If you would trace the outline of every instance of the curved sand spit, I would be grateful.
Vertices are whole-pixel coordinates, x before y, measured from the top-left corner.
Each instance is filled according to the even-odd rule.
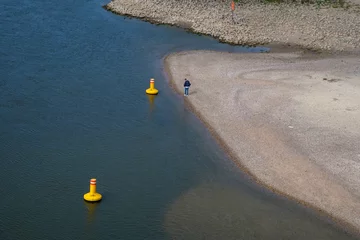
[[[308,203],[345,221],[360,230],[360,56],[316,58],[303,56],[299,53],[255,54],[236,54],[205,52],[185,52],[173,54],[166,58],[167,68],[176,89],[182,91],[183,77],[189,77],[193,83],[188,101],[244,167],[260,181],[268,186],[303,202]],[[119,14],[132,16],[159,23],[172,24],[190,29],[195,32],[211,35],[223,41],[238,44],[289,43],[315,49],[359,51],[360,47],[360,13],[359,0],[350,0],[351,6],[348,10],[326,6],[318,9],[313,5],[279,4],[264,4],[256,0],[244,0],[236,7],[234,24],[229,11],[229,0],[113,0],[104,8]]]
[[[225,144],[243,167],[247,169],[256,179],[275,190],[318,208],[360,229],[360,60],[359,56],[335,57],[310,57],[297,53],[252,53],[236,54],[205,51],[193,51],[172,54],[165,59],[166,68],[171,80],[178,92],[184,92],[182,87],[184,76],[192,81],[190,95],[186,99],[195,110]]]

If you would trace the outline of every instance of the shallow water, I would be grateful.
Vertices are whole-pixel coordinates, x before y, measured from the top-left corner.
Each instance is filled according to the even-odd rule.
[[[235,52],[258,51],[262,48],[244,48],[220,44],[211,38],[194,35],[177,28],[152,25],[144,22],[115,15],[100,8],[106,1],[53,1],[27,0],[15,1],[5,0],[0,12],[1,19],[0,86],[0,165],[1,171],[0,240],[27,239],[245,239],[356,239],[323,217],[255,185],[230,161],[196,117],[184,105],[182,99],[170,89],[163,73],[162,59],[167,53],[190,49],[208,49]],[[86,204],[81,197],[88,191],[89,181],[93,177],[98,178],[98,190],[104,197],[100,204]],[[152,76],[161,95],[151,98],[144,94]]]

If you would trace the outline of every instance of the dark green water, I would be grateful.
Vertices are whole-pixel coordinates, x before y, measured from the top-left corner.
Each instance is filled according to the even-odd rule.
[[[210,38],[193,35],[179,29],[154,25],[121,17],[105,11],[101,7],[106,1],[83,0],[73,1],[3,0],[0,12],[1,23],[0,80],[0,189],[1,193],[0,210],[0,240],[104,239],[270,239],[356,239],[325,218],[253,184],[227,157],[216,144],[202,124],[184,105],[181,98],[170,89],[163,73],[162,59],[167,53],[188,49],[207,49],[237,52],[262,50],[258,48],[249,49],[221,44]],[[98,190],[104,197],[100,204],[86,204],[81,197],[88,191],[89,181],[92,177],[98,178]],[[161,94],[151,101],[144,93],[150,77],[155,77],[157,86]]]

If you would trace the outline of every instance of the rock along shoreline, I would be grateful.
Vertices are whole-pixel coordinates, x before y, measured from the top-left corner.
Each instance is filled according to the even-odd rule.
[[[138,18],[152,23],[174,25],[196,33],[212,36],[222,42],[239,45],[255,46],[256,45],[279,44],[294,45],[313,50],[344,51],[360,51],[360,8],[357,4],[347,8],[336,8],[329,5],[318,8],[314,5],[294,4],[265,4],[257,0],[244,1],[237,3],[234,13],[234,23],[230,12],[230,0],[185,0],[181,1],[173,0],[114,0],[103,7],[107,10],[120,15]]]

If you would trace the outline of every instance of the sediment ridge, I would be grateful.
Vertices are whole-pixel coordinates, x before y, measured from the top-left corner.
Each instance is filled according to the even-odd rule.
[[[155,23],[175,25],[197,33],[213,36],[223,42],[242,45],[263,45],[275,43],[299,45],[304,48],[335,51],[351,51],[355,49],[360,49],[360,7],[353,2],[348,4],[349,8],[336,7],[329,5],[318,7],[314,4],[308,5],[293,3],[276,4],[272,3],[265,3],[259,0],[246,0],[236,4],[233,21],[229,0],[131,0],[113,0],[104,8],[118,14],[140,18]]]

